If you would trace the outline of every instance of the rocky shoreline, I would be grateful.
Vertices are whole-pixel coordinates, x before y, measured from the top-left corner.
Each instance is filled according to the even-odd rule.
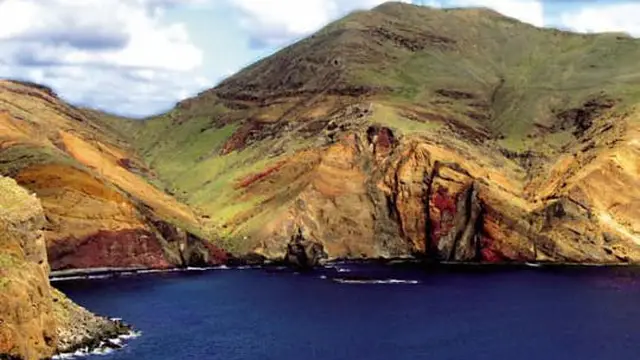
[[[543,261],[533,262],[505,262],[497,263],[475,262],[437,262],[429,260],[414,258],[401,257],[397,258],[375,258],[363,259],[335,258],[320,262],[313,266],[302,266],[284,261],[271,261],[255,262],[248,264],[237,262],[211,267],[192,267],[184,268],[180,267],[159,269],[138,267],[134,268],[97,268],[64,270],[51,272],[49,279],[52,282],[88,279],[88,280],[115,277],[161,273],[186,272],[196,272],[222,270],[267,269],[278,268],[286,268],[294,270],[312,270],[316,268],[324,268],[342,264],[347,265],[405,266],[431,268],[508,268],[572,268],[583,267],[587,268],[600,267],[636,267],[640,265],[636,263],[588,263]]]
[[[58,271],[52,271],[49,278],[50,282],[90,279],[97,279],[114,277],[140,275],[158,273],[187,272],[196,272],[218,270],[224,270],[238,268],[246,268],[250,266],[240,266],[230,267],[226,265],[219,265],[221,266],[208,267],[168,268],[159,269],[149,268],[102,268],[78,269]]]
[[[133,327],[125,323],[119,319],[112,319],[94,314],[74,303],[58,290],[52,288],[52,295],[55,311],[54,313],[58,326],[57,334],[56,355],[64,354],[83,353],[89,353],[95,350],[102,349],[116,349],[122,347],[121,343],[120,337],[125,336],[130,336],[135,333]]]
[[[126,345],[125,341],[141,336],[141,332],[133,330],[129,330],[120,334],[105,332],[102,336],[88,340],[88,341],[82,344],[78,344],[68,349],[63,352],[59,352],[51,358],[52,360],[63,359],[68,359],[87,356],[95,354],[102,355],[107,354],[115,350],[123,349]],[[116,319],[109,319],[115,322],[123,325],[127,328],[127,325]]]

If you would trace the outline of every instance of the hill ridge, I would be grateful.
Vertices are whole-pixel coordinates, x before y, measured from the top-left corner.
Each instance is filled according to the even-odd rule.
[[[122,148],[127,157],[104,166],[109,177],[156,212],[182,208],[187,215],[187,232],[199,234],[235,255],[284,259],[302,258],[301,245],[307,257],[356,258],[416,256],[436,261],[516,262],[533,261],[614,263],[639,261],[640,253],[635,240],[639,229],[637,207],[637,145],[640,68],[634,60],[640,53],[640,40],[607,35],[587,35],[534,27],[487,10],[444,10],[389,4],[367,11],[354,13],[248,67],[198,96],[183,100],[169,112],[137,122],[92,112],[90,121],[119,135],[110,152]],[[67,135],[73,155],[101,171],[103,165],[81,155],[85,153],[97,154]],[[157,188],[143,196],[127,179],[134,180],[111,165],[141,177]]]

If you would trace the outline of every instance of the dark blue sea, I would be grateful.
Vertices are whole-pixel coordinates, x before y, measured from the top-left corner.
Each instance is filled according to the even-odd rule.
[[[142,332],[142,336],[127,343],[125,349],[90,359],[112,360],[211,359],[232,360],[391,359],[640,359],[640,270],[631,268],[547,269],[541,268],[406,268],[343,264],[310,274],[300,274],[280,269],[220,270],[131,276],[110,279],[66,281],[53,283],[83,306],[97,313],[122,318]]]

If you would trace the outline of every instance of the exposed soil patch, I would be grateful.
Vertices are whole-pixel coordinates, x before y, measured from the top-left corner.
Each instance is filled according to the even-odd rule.
[[[386,127],[371,126],[367,130],[367,136],[369,143],[374,145],[374,154],[379,157],[384,157],[388,155],[393,149],[396,145],[396,139],[394,134],[392,130]]]
[[[511,151],[503,148],[501,148],[500,151],[504,156],[512,160],[516,161],[525,169],[530,169],[534,167],[536,163],[540,162],[540,160],[544,158],[542,154],[529,150],[522,152]]]
[[[167,268],[172,266],[165,258],[163,250],[155,235],[143,229],[131,229],[116,231],[101,231],[81,239],[68,238],[57,241],[48,247],[48,257],[52,270],[60,270],[72,268],[117,267],[134,267]]]
[[[594,119],[600,116],[605,112],[615,106],[616,102],[615,100],[603,96],[599,96],[588,100],[579,107],[562,111],[556,114],[556,115],[560,122],[553,128],[553,131],[562,131],[570,129],[573,129],[573,135],[579,137],[592,127]]]
[[[319,133],[324,129],[326,128],[329,123],[329,120],[324,119],[320,119],[320,120],[311,121],[306,124],[300,131],[300,132],[306,136],[311,136]]]
[[[242,188],[246,188],[258,182],[272,174],[278,171],[284,166],[285,162],[282,161],[271,167],[263,171],[255,174],[250,175],[237,182],[235,188],[238,189]]]
[[[50,96],[55,97],[57,98],[58,96],[51,88],[46,86],[28,81],[14,80],[8,80],[9,82],[27,87],[33,88],[46,93]]]
[[[264,123],[253,120],[249,120],[236,131],[224,144],[220,152],[221,155],[226,155],[234,151],[241,150],[256,142],[263,140],[269,137],[275,138],[282,132],[286,125],[286,122]]]
[[[257,90],[253,92],[249,90],[253,87],[249,85],[236,88],[229,87],[222,89],[216,89],[216,94],[219,98],[224,100],[227,107],[232,108],[246,109],[251,104],[264,107],[283,102],[282,98],[294,98],[320,94],[351,97],[370,96],[389,92],[393,90],[389,87],[373,86],[352,86],[338,85],[328,88],[315,88],[288,90],[273,89],[273,91]]]
[[[439,89],[435,91],[436,93],[437,94],[441,96],[458,100],[463,99],[473,99],[477,97],[474,94],[467,92],[456,90],[443,89]]]
[[[412,32],[406,31],[401,32],[397,31],[395,32],[384,27],[375,27],[367,30],[367,35],[371,37],[374,41],[381,42],[390,42],[394,44],[394,46],[403,48],[413,52],[420,51],[430,47],[449,48],[456,44],[455,40],[446,37],[419,31]]]

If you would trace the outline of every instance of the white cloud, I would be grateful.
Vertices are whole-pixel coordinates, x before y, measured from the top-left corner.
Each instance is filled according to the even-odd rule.
[[[314,32],[328,23],[354,10],[373,8],[386,0],[0,0],[0,77],[22,78],[50,85],[64,97],[72,101],[123,113],[142,115],[168,108],[182,97],[211,87],[219,75],[232,75],[228,64],[219,69],[207,69],[213,76],[205,77],[203,68],[204,54],[193,42],[185,23],[167,21],[166,13],[173,7],[196,6],[207,11],[229,11],[229,4],[233,10],[229,15],[240,21],[252,40],[271,49]],[[485,6],[506,15],[537,26],[556,25],[582,32],[624,31],[640,37],[640,4],[633,2],[609,4],[588,2],[563,6],[565,11],[545,19],[543,0],[419,0],[414,2],[436,7],[469,6]],[[208,56],[225,56],[213,48]],[[211,24],[209,31],[224,31]],[[242,40],[241,33],[228,35]]]
[[[582,32],[625,32],[640,38],[640,4],[632,2],[627,3],[607,4],[584,6],[577,11],[565,12],[560,15],[560,24],[575,31]]]
[[[254,42],[267,46],[274,45],[280,45],[313,32],[330,22],[351,11],[359,9],[369,9],[387,1],[384,0],[233,0],[226,0],[243,14],[243,24],[252,37]],[[434,7],[469,6],[484,6],[495,10],[503,14],[533,25],[544,26],[544,7],[542,1],[534,0],[420,0],[416,1],[402,0],[401,2],[412,3],[412,2]]]
[[[483,6],[494,10],[502,14],[536,26],[541,27],[545,25],[544,8],[542,1],[534,0],[453,0],[448,2],[448,5],[459,6]]]
[[[0,0],[0,77],[20,78],[53,86],[62,96],[71,101],[119,112],[139,115],[146,114],[165,108],[180,100],[177,95],[192,94],[200,91],[206,82],[198,73],[203,62],[203,52],[192,41],[184,23],[168,23],[164,15],[166,8],[205,4],[208,0]]]
[[[147,116],[154,113],[167,110],[180,100],[212,85],[197,75],[177,71],[163,70],[147,70],[112,68],[104,68],[100,71],[92,71],[83,66],[60,66],[45,68],[10,68],[0,65],[0,73],[21,73],[23,78],[49,85],[61,96],[66,100],[79,105],[88,106],[131,116]]]
[[[3,49],[3,57],[8,55],[6,50],[13,51],[13,56],[19,56],[25,52],[34,53],[32,57],[34,61],[79,65],[83,64],[96,65],[163,68],[171,70],[192,70],[201,64],[203,55],[200,49],[192,44],[184,24],[163,24],[159,2],[167,6],[176,0],[18,0],[4,0],[0,5],[0,40],[13,40],[13,46]]]
[[[243,14],[243,24],[255,40],[267,45],[280,45],[293,39],[312,33],[328,23],[351,11],[361,9],[368,9],[385,2],[385,0],[261,0],[226,0]],[[403,0],[403,2],[412,2],[409,0]]]

